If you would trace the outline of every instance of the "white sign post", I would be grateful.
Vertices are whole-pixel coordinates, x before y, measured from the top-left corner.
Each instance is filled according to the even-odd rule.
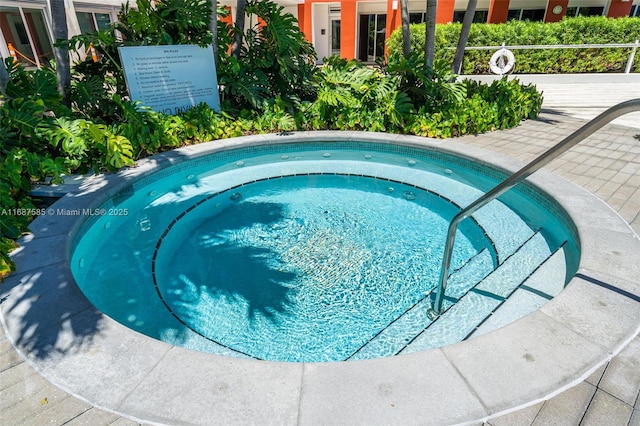
[[[203,102],[216,111],[220,111],[217,77],[212,47],[203,48],[193,45],[165,45],[161,46],[142,46],[118,47],[131,100],[138,101],[156,111],[168,114],[176,114],[194,107]]]

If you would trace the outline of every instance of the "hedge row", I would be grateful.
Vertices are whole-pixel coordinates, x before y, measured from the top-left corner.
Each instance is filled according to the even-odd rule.
[[[533,22],[516,20],[501,24],[472,24],[468,46],[528,45],[591,44],[633,43],[640,38],[640,18],[577,17],[565,19],[556,23]],[[513,50],[516,60],[514,72],[519,74],[538,73],[585,73],[624,72],[632,48],[596,49]],[[436,34],[436,59],[443,59],[451,64],[461,29],[460,23],[437,25]],[[464,60],[462,74],[489,74],[488,62],[494,51],[466,51]],[[425,24],[411,25],[412,49],[417,52],[424,52]],[[396,29],[388,40],[389,52],[401,52],[401,31]],[[632,72],[640,72],[640,52],[636,53]]]

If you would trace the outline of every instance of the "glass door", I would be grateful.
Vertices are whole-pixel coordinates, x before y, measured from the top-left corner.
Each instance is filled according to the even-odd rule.
[[[11,44],[15,52],[17,61],[25,66],[35,66],[39,67],[45,62],[53,58],[53,50],[49,32],[44,16],[44,11],[41,9],[31,9],[19,7],[4,7],[0,6],[0,30],[7,44]]]
[[[331,18],[331,33],[330,37],[331,49],[331,55],[336,55],[340,56],[340,26],[341,22],[339,18],[337,19]]]
[[[44,11],[40,9],[32,9],[22,8],[29,32],[33,50],[34,49],[36,62],[40,65],[54,59],[54,54],[49,31],[45,20]]]
[[[360,16],[359,49],[358,59],[368,62],[375,62],[377,58],[384,56],[384,51],[386,36],[386,14],[362,14]]]

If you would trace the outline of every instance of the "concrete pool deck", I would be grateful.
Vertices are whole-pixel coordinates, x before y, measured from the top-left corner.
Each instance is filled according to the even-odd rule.
[[[520,389],[501,389],[501,383],[491,383],[498,370],[507,365],[496,358],[494,366],[475,375],[463,370],[474,366],[473,352],[453,348],[431,351],[427,357],[407,359],[404,374],[385,377],[388,371],[382,366],[364,367],[354,374],[352,363],[325,368],[311,364],[299,367],[296,373],[275,368],[269,378],[275,383],[278,395],[263,395],[269,384],[252,380],[252,376],[264,376],[260,363],[234,365],[226,360],[208,373],[217,380],[209,388],[189,389],[203,373],[195,364],[211,366],[205,355],[197,354],[179,373],[188,378],[186,387],[176,390],[155,367],[155,361],[173,365],[185,355],[181,352],[162,348],[160,343],[151,343],[144,354],[133,349],[129,333],[121,334],[122,339],[107,345],[110,356],[148,365],[155,373],[155,401],[136,401],[133,392],[122,397],[123,389],[93,390],[103,400],[120,400],[118,412],[135,418],[142,406],[157,404],[166,412],[192,411],[196,417],[187,422],[204,424],[213,420],[200,407],[204,405],[226,404],[221,410],[225,417],[217,417],[215,423],[223,424],[248,422],[230,392],[236,382],[273,402],[270,417],[261,417],[263,424],[327,424],[346,423],[344,416],[350,416],[348,423],[408,424],[413,423],[443,424],[469,420],[480,425],[488,416],[521,404],[534,404],[503,416],[485,420],[492,424],[529,424],[559,421],[571,424],[605,424],[596,416],[606,416],[606,424],[636,424],[640,422],[637,409],[639,378],[640,339],[628,340],[592,322],[596,338],[610,343],[622,339],[616,347],[623,350],[608,363],[607,349],[584,339],[589,330],[571,330],[558,326],[553,332],[560,335],[567,364],[577,362],[582,365],[581,373],[567,372],[568,378],[556,390],[573,385],[564,392],[545,400],[506,401]],[[638,233],[640,226],[640,144],[637,139],[640,130],[626,127],[607,126],[550,165],[550,169],[594,193],[613,207]],[[16,353],[4,334],[0,340],[0,423],[5,424],[112,424],[132,424],[136,421],[104,411],[51,385]],[[32,353],[39,349],[50,358],[35,365],[56,384],[68,379],[50,374],[54,371],[85,380],[87,391],[118,375],[129,375],[133,382],[139,372],[114,371],[108,362],[97,363],[99,370],[82,371],[82,363],[110,359],[94,349],[103,346],[101,334],[107,334],[118,325],[108,324],[99,330],[83,329],[82,323],[67,322],[58,342],[44,342],[66,348],[65,354],[47,354],[47,344],[30,348]],[[464,148],[483,147],[525,161],[566,136],[584,122],[555,111],[545,111],[538,120],[526,122],[516,129],[454,140]],[[542,385],[538,376],[556,368],[543,363],[532,369],[527,366],[535,363],[536,351],[521,359],[523,346],[534,346],[538,322],[567,308],[557,304],[529,320],[529,331],[521,341],[484,339],[482,344],[495,354],[503,352],[504,360],[521,363],[522,368],[511,373],[520,375],[520,386],[533,392]],[[628,260],[636,267],[634,276],[616,277],[616,254],[604,243],[590,248],[601,260],[601,269],[612,269],[615,286],[625,288],[625,297],[586,280],[581,284],[591,292],[602,292],[600,302],[613,302],[631,327],[638,324],[638,256]],[[372,408],[368,413],[335,410],[327,399],[324,406],[308,407],[309,399],[326,388],[337,402],[357,395],[362,384],[374,381],[369,371],[376,371],[376,393],[365,395]],[[446,394],[448,373],[438,374],[433,367],[443,362],[458,369],[452,377],[462,378],[462,388],[479,389],[473,380],[489,383],[496,389],[481,395]],[[442,397],[430,404],[422,395],[405,393],[397,384],[429,380],[443,384]],[[64,255],[51,251],[44,253],[43,264],[17,255],[20,271],[14,277],[34,276],[47,265],[56,265]],[[12,299],[20,296],[0,285],[3,311],[20,309]],[[188,393],[195,397],[188,406],[170,407],[177,394]],[[29,333],[45,333],[50,324],[34,323]],[[166,416],[145,419],[141,422],[174,423]],[[596,304],[592,315],[582,320],[591,321],[605,308]],[[408,417],[407,404],[417,407],[421,415]],[[303,377],[315,383],[299,392]],[[50,248],[59,247],[60,240],[50,235]],[[291,393],[291,373],[298,382]],[[149,380],[138,382],[138,388],[151,385]],[[24,347],[29,344],[28,336],[17,345]],[[456,418],[455,411],[466,405],[464,412]],[[40,303],[46,303],[49,296],[42,293]],[[346,377],[359,378],[353,382],[345,382]],[[601,357],[606,363],[590,362]],[[631,338],[634,333],[630,327],[626,335]],[[95,401],[89,393],[82,397]],[[283,412],[295,407],[287,416]],[[486,409],[498,409],[493,414]]]

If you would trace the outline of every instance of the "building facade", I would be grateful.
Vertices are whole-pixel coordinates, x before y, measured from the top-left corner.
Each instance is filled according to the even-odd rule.
[[[53,43],[50,7],[47,0],[24,0],[20,1],[2,0],[0,4],[0,55],[3,59],[11,55],[20,63],[26,66],[39,66],[53,59]],[[91,0],[79,2],[73,2],[69,1],[65,2],[67,6],[67,19],[70,37],[81,33],[92,32],[99,28],[107,27],[109,23],[117,20],[117,14],[123,2],[119,0]]]
[[[301,29],[314,46],[320,59],[336,54],[348,59],[357,58],[370,63],[384,54],[386,40],[392,31],[401,25],[399,0],[279,0],[280,4],[297,18]],[[47,0],[3,0],[0,4],[0,55],[4,58],[11,56],[26,66],[39,66],[53,58],[50,6]],[[589,15],[602,15],[611,17],[640,16],[640,0],[479,0],[475,17],[476,22],[500,23],[513,19],[525,19],[548,22],[558,21],[566,16]],[[93,31],[107,26],[116,19],[123,0],[88,0],[78,1],[66,0],[69,36]],[[467,0],[438,0],[436,19],[438,23],[461,21],[467,5]],[[409,1],[411,23],[424,22],[426,1]],[[233,18],[235,14],[235,1],[222,0],[221,3],[231,9]]]
[[[327,0],[307,0],[297,5],[297,15],[300,27],[307,37],[313,43],[320,58],[336,54],[348,59],[355,58],[363,61],[370,62],[383,55],[385,42],[393,30],[401,26],[401,14],[399,0],[345,0],[338,2]],[[474,22],[500,23],[515,19],[550,22],[558,21],[567,16],[586,16],[601,15],[611,17],[640,16],[640,0],[478,0]],[[462,22],[468,0],[437,0],[436,23]],[[409,1],[410,19],[412,23],[424,22],[426,1]]]

